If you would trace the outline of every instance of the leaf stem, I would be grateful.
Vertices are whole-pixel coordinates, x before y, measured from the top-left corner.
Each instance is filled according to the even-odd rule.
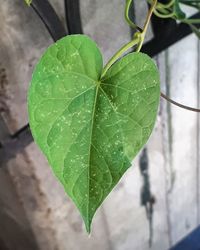
[[[139,52],[140,51],[144,41],[148,27],[150,20],[155,9],[157,4],[157,0],[154,0],[148,13],[143,29],[142,33],[140,35],[141,40],[140,41],[136,50],[136,52]]]
[[[200,19],[184,19],[180,21],[186,23],[191,24],[196,24],[200,23]]]
[[[108,70],[124,53],[129,49],[136,45],[137,45],[136,52],[139,52],[143,44],[147,30],[150,20],[157,3],[157,0],[154,0],[150,9],[147,16],[144,26],[142,31],[139,31],[134,34],[133,40],[126,44],[117,51],[114,55],[108,62],[103,69],[101,76],[101,80],[104,77]],[[133,0],[126,0],[126,4],[125,13],[126,19],[129,24],[131,23],[131,25],[135,25],[129,18],[128,16],[130,5],[132,1]],[[139,27],[137,26],[136,26],[137,28]]]
[[[134,39],[130,42],[121,47],[108,62],[104,68],[101,75],[101,78],[103,78],[108,70],[122,55],[129,49],[138,44],[139,40],[139,37],[135,36],[134,35]]]
[[[142,32],[142,29],[133,22],[131,20],[129,17],[129,14],[130,6],[132,2],[132,0],[126,0],[126,4],[124,16],[125,16],[125,19],[130,26],[131,27],[134,29],[136,29],[141,32]]]
[[[175,0],[173,0],[169,1],[169,2],[165,4],[158,2],[157,1],[156,8],[157,9],[168,9],[169,8],[174,4]],[[153,0],[147,0],[149,4],[152,4],[153,2]]]
[[[159,2],[157,2],[156,6],[153,12],[154,12],[154,14],[160,18],[172,18],[174,17],[174,13],[172,9],[171,8],[172,6],[175,2],[175,0],[172,0],[167,3],[168,4],[163,4]],[[148,3],[152,4],[152,0],[148,0]]]
[[[156,10],[157,11],[158,11],[163,14],[170,14],[171,13],[171,9],[164,8],[158,7],[154,10],[154,15]]]
[[[160,18],[173,18],[174,16],[174,12],[167,14],[163,14],[159,12],[159,11],[155,9],[154,12],[154,14]]]
[[[156,4],[162,8],[169,8],[174,4],[175,0],[170,0],[172,1],[168,1],[170,2],[166,4],[163,4],[159,2]]]

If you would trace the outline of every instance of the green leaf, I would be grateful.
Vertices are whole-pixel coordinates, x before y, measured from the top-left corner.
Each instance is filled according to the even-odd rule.
[[[174,5],[174,9],[173,10],[175,15],[177,19],[181,20],[186,18],[186,14],[181,10],[180,5],[180,1],[179,0],[175,0]]]
[[[121,178],[124,173],[131,165],[133,159],[147,141],[153,129],[158,109],[160,92],[159,83],[159,73],[154,63],[147,55],[140,53],[131,53],[114,64],[108,71],[105,77],[101,80],[102,64],[102,55],[94,42],[88,37],[84,35],[72,35],[62,39],[48,48],[35,68],[28,96],[28,105],[30,125],[34,139],[48,159],[54,173],[63,185],[65,190],[79,209],[85,223],[87,231],[90,232],[90,227],[94,213]]]
[[[32,0],[25,0],[26,3],[29,7],[32,2]]]
[[[180,2],[181,3],[188,6],[195,8],[199,11],[200,11],[200,0],[179,0]]]

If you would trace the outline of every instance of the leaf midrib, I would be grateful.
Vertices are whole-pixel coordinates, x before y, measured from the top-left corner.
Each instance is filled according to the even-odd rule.
[[[88,199],[87,214],[87,218],[88,228],[90,225],[89,218],[89,214],[90,198],[90,174],[91,158],[92,141],[93,135],[94,125],[96,106],[98,97],[99,87],[97,84],[96,89],[94,100],[92,116],[91,123],[91,130],[90,137],[89,148],[90,146],[89,151],[89,156],[88,160],[89,158],[88,171]]]
[[[119,120],[117,113],[111,103],[110,100],[109,96],[105,92],[101,86],[103,83],[104,82],[99,82],[96,87],[96,91],[94,99],[93,109],[91,123],[91,131],[90,135],[89,150],[89,155],[88,174],[88,197],[87,214],[87,219],[88,227],[90,226],[89,217],[90,199],[90,176],[91,158],[91,151],[93,143],[92,142],[94,126],[95,115],[96,107],[98,96],[99,90],[101,90],[103,94],[107,99],[109,103],[109,104],[118,118]],[[120,128],[122,139],[123,141],[124,136],[122,132],[121,126]]]

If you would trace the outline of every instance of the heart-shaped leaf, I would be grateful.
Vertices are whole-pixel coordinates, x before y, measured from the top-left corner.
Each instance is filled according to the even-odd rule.
[[[90,226],[94,213],[125,172],[131,165],[132,160],[147,141],[153,129],[158,109],[160,92],[159,85],[159,73],[154,63],[147,55],[140,53],[131,53],[114,64],[101,80],[102,64],[102,56],[96,45],[89,37],[82,35],[74,35],[65,37],[49,47],[42,57],[35,69],[28,95],[28,105],[30,125],[34,139],[48,159],[53,171],[63,185],[66,191],[78,208],[85,222],[87,231],[90,231]]]

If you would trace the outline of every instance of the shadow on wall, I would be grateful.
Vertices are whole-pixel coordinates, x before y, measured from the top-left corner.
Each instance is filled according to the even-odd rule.
[[[9,250],[5,245],[2,239],[0,237],[0,250]]]

